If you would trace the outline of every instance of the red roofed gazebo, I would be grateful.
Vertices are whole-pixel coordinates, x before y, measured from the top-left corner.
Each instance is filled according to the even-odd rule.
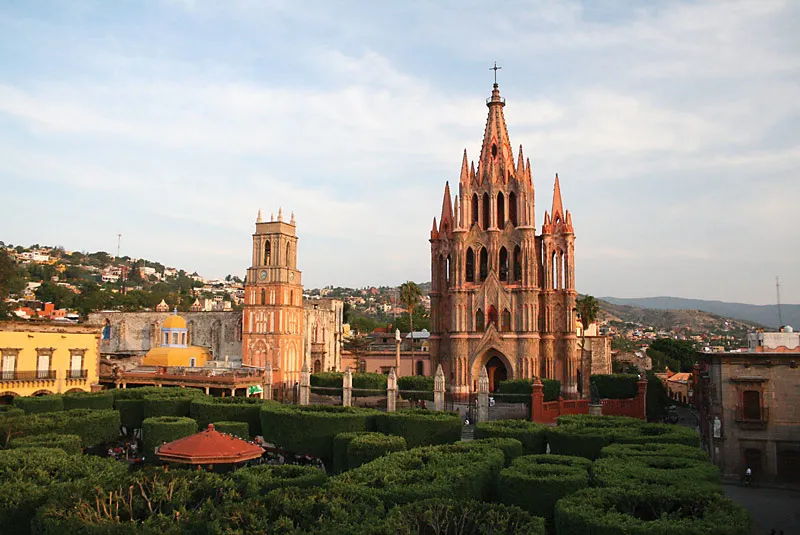
[[[265,450],[259,446],[231,435],[221,433],[215,430],[213,424],[209,424],[208,428],[196,434],[181,438],[164,445],[158,449],[157,456],[163,461],[199,465],[232,464],[261,457]]]

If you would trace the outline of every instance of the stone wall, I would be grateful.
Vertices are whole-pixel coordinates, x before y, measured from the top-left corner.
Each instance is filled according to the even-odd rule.
[[[304,300],[304,358],[310,365],[312,371],[319,371],[342,370],[341,359],[342,334],[343,330],[343,302],[335,299]]]

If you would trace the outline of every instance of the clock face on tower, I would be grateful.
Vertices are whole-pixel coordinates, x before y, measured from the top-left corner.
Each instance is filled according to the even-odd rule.
[[[259,278],[264,281],[267,277],[267,271],[265,270],[261,270],[259,274]]]
[[[289,280],[292,281],[294,280],[294,272],[290,272],[289,275]]]

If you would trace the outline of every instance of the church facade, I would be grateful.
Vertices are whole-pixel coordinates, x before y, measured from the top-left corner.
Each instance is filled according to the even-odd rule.
[[[441,216],[434,220],[430,236],[432,284],[431,299],[431,354],[434,366],[441,363],[454,393],[475,391],[480,369],[486,365],[492,391],[500,380],[538,377],[560,379],[565,397],[577,396],[581,372],[576,330],[576,301],[574,255],[574,235],[571,214],[563,208],[559,182],[556,174],[551,209],[545,212],[540,232],[536,228],[535,195],[529,160],[524,157],[521,145],[515,160],[504,117],[505,102],[496,83],[487,104],[489,110],[478,165],[470,164],[465,149],[461,169],[457,196],[452,200],[449,182],[445,187]]]

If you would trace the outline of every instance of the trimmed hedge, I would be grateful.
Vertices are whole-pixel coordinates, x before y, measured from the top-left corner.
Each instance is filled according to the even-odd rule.
[[[169,389],[163,392],[145,395],[143,398],[144,412],[144,418],[167,416],[182,417],[188,417],[190,413],[190,407],[192,400],[201,396],[206,397],[201,391],[189,388],[179,388],[177,389]]]
[[[28,437],[47,434],[70,434],[80,436],[83,447],[92,447],[119,438],[120,419],[119,412],[112,410],[73,409],[69,411],[27,414],[8,418],[0,419],[0,432],[3,436],[10,431],[13,438],[20,437]]]
[[[221,433],[229,434],[247,440],[250,438],[249,431],[249,427],[246,422],[232,421],[222,421],[213,423],[215,429]]]
[[[456,533],[463,535],[505,534],[510,535],[545,535],[545,525],[541,518],[533,517],[517,507],[495,504],[484,503],[472,500],[463,501],[450,499],[434,498],[413,503],[394,508],[387,517],[386,525],[387,533],[402,535],[415,535],[423,533],[439,533],[443,534]]]
[[[700,448],[700,438],[699,434],[690,428],[672,424],[651,423],[647,423],[638,427],[635,433],[629,436],[625,435],[619,438],[616,442],[631,444],[647,444],[651,443],[670,444],[680,444],[696,448]]]
[[[545,453],[547,444],[547,431],[548,427],[545,425],[525,420],[497,420],[488,422],[480,422],[475,425],[475,439],[501,437],[514,438],[520,441],[528,454],[541,454]]]
[[[108,410],[113,409],[114,399],[113,393],[109,390],[92,393],[91,392],[69,393],[64,395],[62,399],[64,410],[79,409]]]
[[[719,468],[707,461],[668,457],[652,456],[648,457],[610,457],[598,459],[591,467],[593,486],[612,487],[641,488],[645,486],[674,487],[688,487],[697,488],[705,482],[713,484],[709,488],[721,493]]]
[[[156,417],[144,419],[142,426],[142,438],[143,448],[142,452],[146,460],[154,463],[159,461],[155,453],[155,448],[161,445],[196,433],[198,427],[196,421],[190,418],[182,417]]]
[[[62,450],[54,448],[24,448],[0,451],[0,528],[3,533],[26,535],[30,533],[31,521],[37,509],[51,497],[60,494],[66,494],[66,486],[78,481],[86,485],[96,485],[101,487],[127,478],[128,465],[110,459],[81,455],[69,455]]]
[[[45,395],[41,396],[18,396],[14,397],[13,402],[14,406],[23,410],[28,414],[37,413],[42,413],[55,412],[64,410],[63,400],[63,396],[59,395]]]
[[[302,406],[290,405],[270,404],[261,406],[261,423],[263,435],[266,440],[290,452],[307,454],[329,460],[333,459],[333,439],[337,434],[350,431],[372,431],[374,427],[374,419],[378,412],[374,410],[357,408],[319,405]]]
[[[457,444],[417,448],[388,455],[332,478],[330,484],[340,487],[357,487],[378,497],[388,506],[415,502],[423,499],[447,496],[462,499],[473,499],[480,500],[491,493],[496,484],[498,475],[504,464],[503,454],[498,448],[484,447],[461,447]]]
[[[510,466],[500,472],[498,487],[499,502],[518,506],[534,515],[552,519],[555,504],[560,499],[588,486],[589,482],[588,470],[591,462],[584,458],[555,455],[532,455],[516,458]]]
[[[379,373],[352,373],[352,379],[353,397],[385,396],[387,389],[387,376]],[[310,384],[313,393],[315,387],[323,387],[327,389],[319,390],[315,392],[324,395],[341,396],[343,383],[344,372],[323,372],[310,375]]]
[[[637,382],[639,376],[631,374],[604,374],[602,375],[591,375],[590,382],[596,384],[600,398],[609,399],[628,399],[636,397],[638,390]]]
[[[423,400],[428,401],[433,401],[434,397],[433,392],[435,384],[435,377],[431,376],[425,376],[413,375],[400,377],[397,382],[399,393],[402,399],[406,400],[415,401]]]
[[[51,448],[60,449],[69,454],[80,454],[82,451],[81,437],[77,435],[71,435],[51,433],[34,436],[24,437],[11,440],[8,447],[11,449],[34,448],[32,447],[43,448]]]
[[[559,416],[557,420],[558,426],[590,426],[596,428],[616,428],[645,425],[646,421],[640,419],[626,416],[618,416],[608,415],[598,416],[586,414],[569,415]]]
[[[279,402],[251,397],[213,397],[203,396],[191,400],[189,416],[198,422],[199,428],[205,428],[211,423],[218,421],[234,421],[247,422],[249,429],[249,433],[251,437],[262,435],[261,416],[261,406],[280,406]]]
[[[346,471],[348,468],[347,449],[350,442],[357,436],[369,433],[369,431],[357,431],[355,432],[345,432],[335,435],[333,441],[333,448],[332,469],[333,473],[340,473]]]
[[[274,489],[289,487],[297,487],[301,488],[322,486],[325,482],[327,477],[324,471],[318,468],[310,466],[282,465],[269,465],[263,464],[241,468],[232,473],[231,476],[241,496],[246,497],[253,497],[263,495]]]
[[[693,459],[701,461],[709,461],[708,455],[703,449],[677,444],[651,443],[643,444],[626,444],[618,443],[607,446],[601,450],[600,458],[613,457],[647,457],[654,456]]]
[[[406,441],[403,437],[399,436],[386,435],[381,433],[366,433],[355,436],[349,443],[347,447],[347,460],[349,469],[353,469],[393,452],[404,451],[407,449]]]
[[[121,425],[129,429],[138,429],[142,427],[142,423],[144,419],[144,397],[153,394],[159,394],[176,388],[141,387],[137,388],[114,389],[112,391],[114,399],[114,408],[120,412]]]
[[[498,393],[503,395],[497,397],[505,402],[518,403],[525,403],[530,405],[531,401],[532,387],[535,379],[512,379],[499,382],[498,387]],[[557,380],[547,379],[541,379],[543,386],[543,401],[546,402],[558,400],[561,394],[561,382]]]
[[[378,413],[375,417],[375,430],[385,434],[402,436],[406,441],[409,448],[421,446],[453,443],[461,440],[462,420],[457,412],[440,412],[423,409],[407,409],[394,412]]]
[[[491,438],[476,439],[463,444],[494,447],[501,450],[503,452],[505,460],[505,466],[509,466],[515,458],[525,455],[525,451],[522,442],[518,439],[507,437],[493,437]]]
[[[583,535],[589,533],[599,535],[749,535],[751,529],[749,516],[744,509],[718,494],[708,494],[703,491],[655,487],[642,489],[596,488],[584,489],[559,501],[555,508],[555,520],[556,532],[560,535]]]

